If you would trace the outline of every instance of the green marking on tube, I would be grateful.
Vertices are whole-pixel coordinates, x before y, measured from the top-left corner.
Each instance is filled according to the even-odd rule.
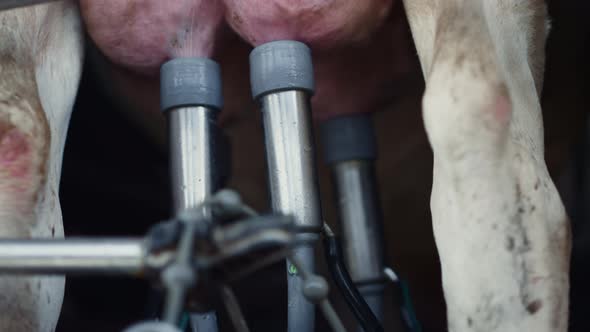
[[[289,264],[288,269],[288,273],[291,275],[297,275],[298,273],[297,269],[294,264],[290,263]]]

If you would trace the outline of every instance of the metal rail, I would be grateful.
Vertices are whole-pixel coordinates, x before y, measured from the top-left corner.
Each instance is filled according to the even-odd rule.
[[[34,5],[57,1],[58,0],[0,0],[0,11]]]
[[[172,254],[164,252],[155,256],[148,255],[143,239],[123,239],[103,238],[97,239],[72,238],[68,239],[29,239],[25,240],[9,239],[0,240],[0,273],[21,274],[119,274],[140,276],[146,271],[164,266],[169,262]]]

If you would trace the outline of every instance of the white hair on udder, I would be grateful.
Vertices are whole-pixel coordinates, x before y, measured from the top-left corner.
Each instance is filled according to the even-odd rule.
[[[180,20],[177,33],[171,41],[171,53],[172,57],[211,57],[214,50],[214,43],[217,31],[223,19],[223,6],[218,0],[184,0],[185,14]]]
[[[183,18],[178,31],[172,43],[172,53],[174,57],[187,57],[194,56],[193,54],[198,52],[192,50],[195,48],[193,39],[195,19],[195,7],[191,6],[191,0],[184,0],[185,4],[183,5],[187,7],[189,15]]]

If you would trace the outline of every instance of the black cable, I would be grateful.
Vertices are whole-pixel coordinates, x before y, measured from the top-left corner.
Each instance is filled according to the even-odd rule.
[[[367,332],[384,332],[383,328],[381,324],[357,289],[348,272],[344,263],[341,245],[335,235],[325,233],[323,242],[325,249],[327,263],[333,279],[351,310],[357,319],[361,327]]]

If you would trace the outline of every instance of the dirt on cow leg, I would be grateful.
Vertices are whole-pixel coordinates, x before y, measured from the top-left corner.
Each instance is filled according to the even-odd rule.
[[[435,4],[428,1],[406,2],[406,8],[426,78],[426,92],[422,103],[425,125],[434,154],[433,187],[431,201],[434,233],[441,260],[449,329],[453,331],[566,331],[567,316],[569,257],[569,226],[561,200],[550,178],[544,161],[543,132],[539,96],[540,79],[538,63],[543,63],[543,53],[534,51],[544,49],[545,25],[539,25],[537,17],[545,15],[545,9],[536,1],[523,6],[483,1],[461,1]],[[548,185],[541,190],[534,184],[540,180]],[[531,44],[523,47],[521,40],[528,40]]]

